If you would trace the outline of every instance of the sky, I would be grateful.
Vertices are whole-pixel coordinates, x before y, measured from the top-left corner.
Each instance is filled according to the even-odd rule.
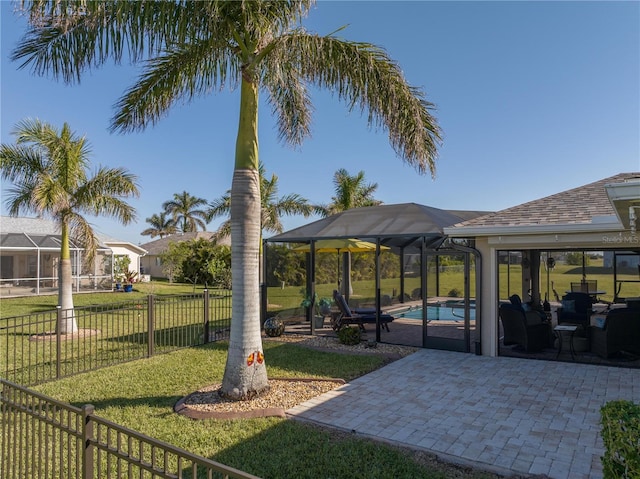
[[[347,26],[338,35],[344,39],[367,42],[383,47],[402,69],[409,84],[421,88],[436,108],[434,114],[444,135],[436,166],[436,178],[421,174],[398,158],[389,143],[387,131],[370,129],[359,111],[350,112],[331,92],[313,89],[314,113],[311,136],[296,150],[279,142],[268,104],[261,103],[259,115],[259,156],[268,174],[279,176],[279,196],[297,192],[312,203],[329,204],[334,193],[333,174],[342,167],[352,175],[364,170],[366,181],[379,185],[374,196],[385,204],[417,203],[442,209],[496,211],[587,184],[618,173],[640,171],[640,1],[446,1],[319,1],[302,24],[309,31],[325,35]],[[231,187],[240,93],[225,90],[173,107],[165,118],[142,132],[122,134],[108,132],[115,103],[138,78],[140,66],[108,64],[84,74],[80,84],[66,85],[49,77],[38,77],[9,58],[26,29],[26,21],[14,13],[14,3],[0,1],[0,140],[12,144],[15,124],[26,118],[38,118],[60,128],[64,122],[90,142],[92,166],[124,167],[139,177],[140,197],[129,201],[137,210],[137,222],[126,226],[105,218],[91,218],[97,233],[141,245],[152,239],[139,233],[149,226],[144,219],[161,212],[163,203],[184,191],[212,202]],[[283,217],[285,231],[319,218]],[[6,216],[5,191],[9,185],[3,183],[1,213]],[[224,219],[213,220],[207,228],[213,232]]]

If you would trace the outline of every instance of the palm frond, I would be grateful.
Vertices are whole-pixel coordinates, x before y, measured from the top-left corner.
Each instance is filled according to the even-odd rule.
[[[167,50],[163,55],[149,60],[144,71],[135,85],[127,91],[115,106],[117,113],[112,119],[110,130],[115,131],[132,131],[141,130],[150,124],[154,124],[163,117],[173,104],[179,100],[188,102],[197,97],[227,86],[232,89],[236,88],[239,82],[239,72],[238,59],[229,47],[228,42],[222,41],[216,36]]]
[[[124,59],[135,63],[147,56],[157,55],[170,42],[181,43],[210,29],[208,16],[201,14],[206,2],[191,2],[186,0],[170,2],[160,2],[152,0],[141,0],[133,2],[123,2],[114,0],[95,2],[88,2],[84,0],[67,1],[63,4],[46,0],[34,0],[22,2],[31,26],[18,47],[12,54],[12,60],[21,60],[20,68],[30,66],[33,73],[40,75],[50,73],[55,78],[62,78],[66,83],[79,82],[82,72],[103,65],[111,58],[118,64]]]
[[[384,49],[368,43],[352,42],[332,37],[325,37],[308,34],[300,29],[279,37],[277,48],[271,49],[269,62],[282,64],[283,68],[307,82],[329,90],[345,101],[350,111],[357,109],[366,116],[370,127],[386,129],[391,145],[402,159],[412,165],[422,174],[429,170],[434,176],[437,148],[441,141],[441,132],[433,115],[434,105],[427,101],[422,90],[407,84],[400,68],[388,55]]]

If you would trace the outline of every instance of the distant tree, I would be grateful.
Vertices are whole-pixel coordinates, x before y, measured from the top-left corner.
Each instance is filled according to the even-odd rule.
[[[18,123],[13,133],[16,138],[16,145],[2,144],[0,148],[0,167],[3,179],[13,181],[14,187],[6,190],[6,202],[10,216],[17,216],[23,211],[33,212],[40,217],[49,217],[57,223],[61,233],[61,243],[59,269],[59,304],[63,313],[57,328],[63,334],[77,332],[72,291],[72,274],[70,248],[70,238],[80,242],[86,250],[85,258],[90,264],[95,257],[98,241],[89,222],[84,215],[108,216],[127,224],[135,219],[135,209],[125,202],[124,198],[140,195],[136,183],[137,178],[122,168],[98,168],[92,177],[88,175],[90,150],[85,138],[77,136],[66,122],[60,131],[48,123],[29,119]]]
[[[219,245],[201,238],[191,240],[171,242],[165,252],[160,255],[163,266],[163,271],[168,275],[171,282],[175,281],[192,283],[194,285],[199,284],[231,288],[231,254],[229,246]]]
[[[566,254],[565,260],[568,265],[580,266],[584,263],[587,267],[590,263],[589,255],[585,255],[581,252],[570,252]]]
[[[355,175],[350,175],[346,169],[340,169],[334,173],[333,181],[335,194],[332,198],[332,202],[324,209],[324,215],[326,216],[345,211],[349,209],[368,206],[374,206],[383,203],[372,196],[378,187],[377,183],[365,183],[365,171],[361,171]]]
[[[182,277],[182,268],[185,260],[190,253],[188,243],[187,241],[176,241],[169,243],[165,251],[159,255],[161,261],[163,273],[167,275],[170,283],[174,282],[178,278]]]
[[[207,205],[207,200],[193,196],[185,191],[181,193],[175,193],[172,200],[166,201],[161,205],[165,213],[171,215],[173,222],[182,233],[191,233],[197,231],[200,227],[204,232],[207,228],[207,212],[198,208]]]
[[[177,231],[174,220],[172,218],[168,218],[166,212],[161,212],[161,213],[153,215],[145,220],[151,227],[141,232],[141,235],[149,236],[154,239],[157,235],[161,238],[173,234]]]

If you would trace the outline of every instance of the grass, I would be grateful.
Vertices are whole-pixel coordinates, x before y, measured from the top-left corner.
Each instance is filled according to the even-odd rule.
[[[148,294],[167,295],[202,293],[204,287],[200,285],[194,286],[189,284],[171,283],[160,281],[153,281],[148,283],[135,283],[133,292],[127,293],[111,291],[91,293],[74,293],[74,306],[85,306],[106,304],[124,301],[133,301],[145,298]],[[55,310],[58,300],[57,294],[30,296],[11,298],[2,298],[0,309],[0,317],[4,318],[26,314]]]
[[[81,330],[91,330],[98,333],[85,337],[73,337],[61,342],[59,367],[62,376],[121,362],[145,357],[148,352],[148,314],[145,294],[106,293],[101,295],[93,294],[104,304],[104,308],[76,309],[76,321]],[[0,372],[6,372],[8,378],[21,384],[31,384],[55,378],[58,365],[54,360],[57,356],[56,338],[43,336],[37,341],[32,340],[38,335],[56,330],[56,313],[49,310],[28,317],[12,319],[0,318]],[[156,300],[154,308],[154,335],[153,352],[158,353],[202,343],[204,338],[203,303],[200,297],[189,294],[184,296],[163,297]],[[210,331],[228,328],[231,315],[231,302],[229,297],[220,298],[212,297],[210,301]],[[33,297],[2,300],[12,305],[14,310],[29,310]],[[86,301],[85,295],[76,295]],[[119,301],[106,304],[106,300]]]
[[[38,386],[37,390],[57,399],[80,405],[90,403],[96,406],[96,414],[198,454],[265,478],[390,478],[405,477],[431,479],[460,478],[486,478],[495,476],[425,460],[425,456],[381,443],[281,418],[268,418],[227,421],[217,420],[194,421],[174,413],[171,408],[179,398],[209,384],[221,382],[226,359],[226,345],[217,343],[111,367]],[[384,361],[380,356],[350,355],[317,351],[289,343],[264,342],[269,377],[309,377],[326,378],[339,377],[349,380],[380,367]]]

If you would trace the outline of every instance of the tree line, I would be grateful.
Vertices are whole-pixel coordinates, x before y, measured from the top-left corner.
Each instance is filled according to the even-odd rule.
[[[261,204],[260,225],[263,232],[278,234],[283,232],[282,216],[299,215],[308,217],[314,214],[323,217],[353,208],[383,204],[373,196],[379,184],[366,182],[364,170],[352,175],[345,169],[336,170],[333,178],[334,194],[329,204],[312,204],[304,197],[296,193],[278,197],[278,176],[273,173],[269,179],[266,174],[264,164],[260,162],[258,170],[259,176]],[[206,231],[206,225],[214,219],[220,217],[228,217],[217,230],[215,240],[230,237],[231,189],[220,197],[208,202],[205,198],[196,197],[185,191],[173,194],[173,199],[167,201],[162,204],[162,211],[145,219],[149,226],[141,234],[153,238],[158,237],[162,238],[171,234],[193,232],[200,230]]]

